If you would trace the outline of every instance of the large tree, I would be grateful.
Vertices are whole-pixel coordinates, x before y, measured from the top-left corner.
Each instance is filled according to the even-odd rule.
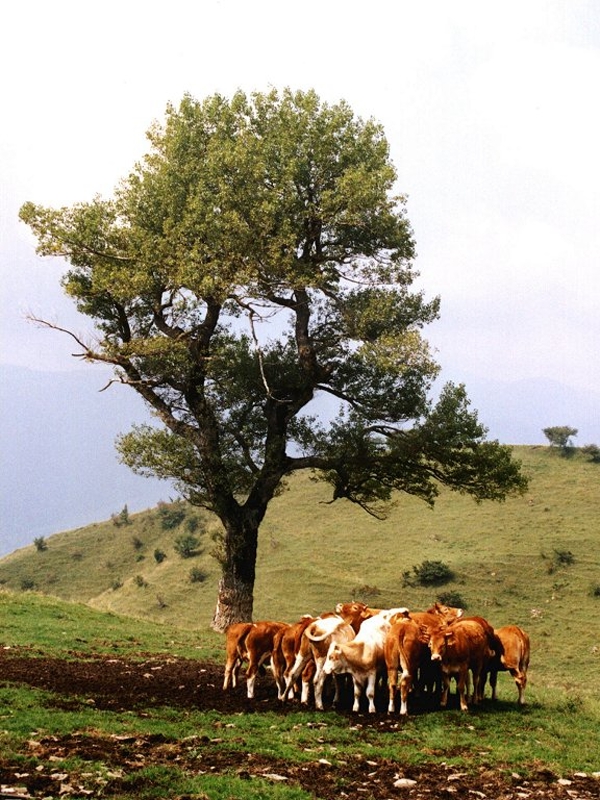
[[[446,385],[435,403],[429,397],[438,370],[420,330],[438,316],[439,303],[412,289],[414,244],[402,197],[393,194],[396,174],[381,125],[357,118],[345,102],[328,106],[313,92],[288,91],[226,97],[214,95],[200,103],[188,95],[149,131],[150,151],[107,200],[99,198],[69,208],[49,209],[26,203],[19,212],[37,236],[39,254],[61,256],[71,264],[62,282],[80,311],[95,320],[95,336],[87,341],[76,335],[83,359],[114,365],[116,379],[132,387],[154,411],[160,426],[139,426],[121,437],[118,446],[123,461],[137,472],[171,479],[190,502],[213,511],[222,523],[221,576],[213,625],[218,629],[252,616],[258,531],[270,501],[294,471],[310,470],[332,486],[332,499],[344,498],[379,516],[397,491],[409,492],[432,504],[441,484],[481,499],[502,499],[525,488],[525,480],[508,447],[488,440],[462,386]],[[320,398],[334,398],[337,412],[326,416]]]

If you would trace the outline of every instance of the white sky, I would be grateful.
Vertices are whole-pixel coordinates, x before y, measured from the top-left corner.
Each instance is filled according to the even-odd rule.
[[[549,377],[586,391],[600,392],[599,254],[600,250],[600,5],[594,0],[513,0],[499,2],[428,0],[305,0],[301,3],[272,0],[173,0],[162,5],[132,1],[15,0],[4,6],[0,31],[0,268],[1,272],[0,363],[47,369],[73,369],[70,340],[37,329],[23,320],[27,310],[85,331],[59,287],[62,264],[36,258],[31,234],[16,218],[24,200],[58,207],[109,193],[146,149],[145,132],[153,120],[162,118],[167,101],[177,103],[185,91],[200,99],[217,91],[229,95],[238,88],[263,91],[272,86],[316,90],[325,101],[347,100],[359,116],[373,116],[384,125],[399,175],[398,189],[409,195],[408,214],[415,231],[421,284],[429,296],[442,295],[442,319],[426,332],[450,378],[460,379],[463,373],[494,380]]]

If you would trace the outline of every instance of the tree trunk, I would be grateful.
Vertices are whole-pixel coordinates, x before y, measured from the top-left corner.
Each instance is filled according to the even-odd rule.
[[[224,550],[222,564],[222,575],[219,583],[217,603],[212,624],[213,629],[223,633],[229,625],[238,622],[252,621],[254,588],[258,537],[258,532],[261,516],[242,514],[233,521],[229,520],[225,525]]]
[[[224,632],[231,623],[252,620],[254,582],[248,583],[224,572],[219,582],[217,602],[212,623],[213,630]]]

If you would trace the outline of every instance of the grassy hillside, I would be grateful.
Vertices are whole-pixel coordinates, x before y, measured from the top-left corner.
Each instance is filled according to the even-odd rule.
[[[345,501],[329,504],[326,488],[303,475],[292,479],[289,490],[273,502],[261,530],[255,597],[255,618],[297,619],[301,614],[329,609],[335,602],[353,597],[381,606],[402,605],[421,609],[442,592],[456,592],[470,612],[484,615],[497,626],[511,622],[523,625],[532,635],[535,656],[533,672],[548,686],[566,687],[575,662],[583,684],[597,674],[600,663],[600,628],[588,624],[600,611],[600,468],[579,454],[567,461],[546,448],[516,448],[531,479],[529,494],[500,504],[477,504],[467,497],[443,492],[433,511],[413,498],[401,496],[388,519],[381,523]],[[30,586],[39,592],[89,604],[95,608],[197,631],[210,626],[220,568],[211,554],[217,523],[203,512],[179,504],[132,516],[127,525],[108,521],[49,537],[46,550],[39,551],[33,544],[0,560],[0,584],[16,592]],[[425,560],[440,561],[452,568],[455,580],[439,588],[407,585],[405,576]],[[173,547],[177,537],[188,534],[202,531],[200,555],[183,559]],[[174,528],[173,510],[185,514]],[[154,551],[162,551],[166,557],[159,564]]]

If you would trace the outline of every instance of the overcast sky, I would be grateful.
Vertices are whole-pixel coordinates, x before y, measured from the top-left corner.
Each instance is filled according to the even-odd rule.
[[[71,341],[24,322],[28,311],[83,332],[87,321],[78,320],[58,284],[65,265],[34,256],[34,239],[16,217],[24,200],[55,206],[90,200],[96,193],[107,196],[147,148],[145,132],[154,119],[162,119],[166,105],[188,92],[200,99],[215,92],[266,90],[272,86],[315,90],[326,101],[347,100],[359,116],[376,118],[384,126],[399,175],[398,190],[408,194],[408,214],[415,232],[421,284],[428,295],[442,297],[442,319],[426,332],[448,376],[459,379],[463,374],[494,380],[550,377],[583,391],[600,392],[599,254],[600,250],[600,5],[594,0],[516,0],[497,2],[431,0],[304,0],[300,3],[271,0],[211,0],[157,4],[132,1],[14,0],[3,8],[0,55],[2,124],[0,128],[1,363],[51,370],[73,369]]]

